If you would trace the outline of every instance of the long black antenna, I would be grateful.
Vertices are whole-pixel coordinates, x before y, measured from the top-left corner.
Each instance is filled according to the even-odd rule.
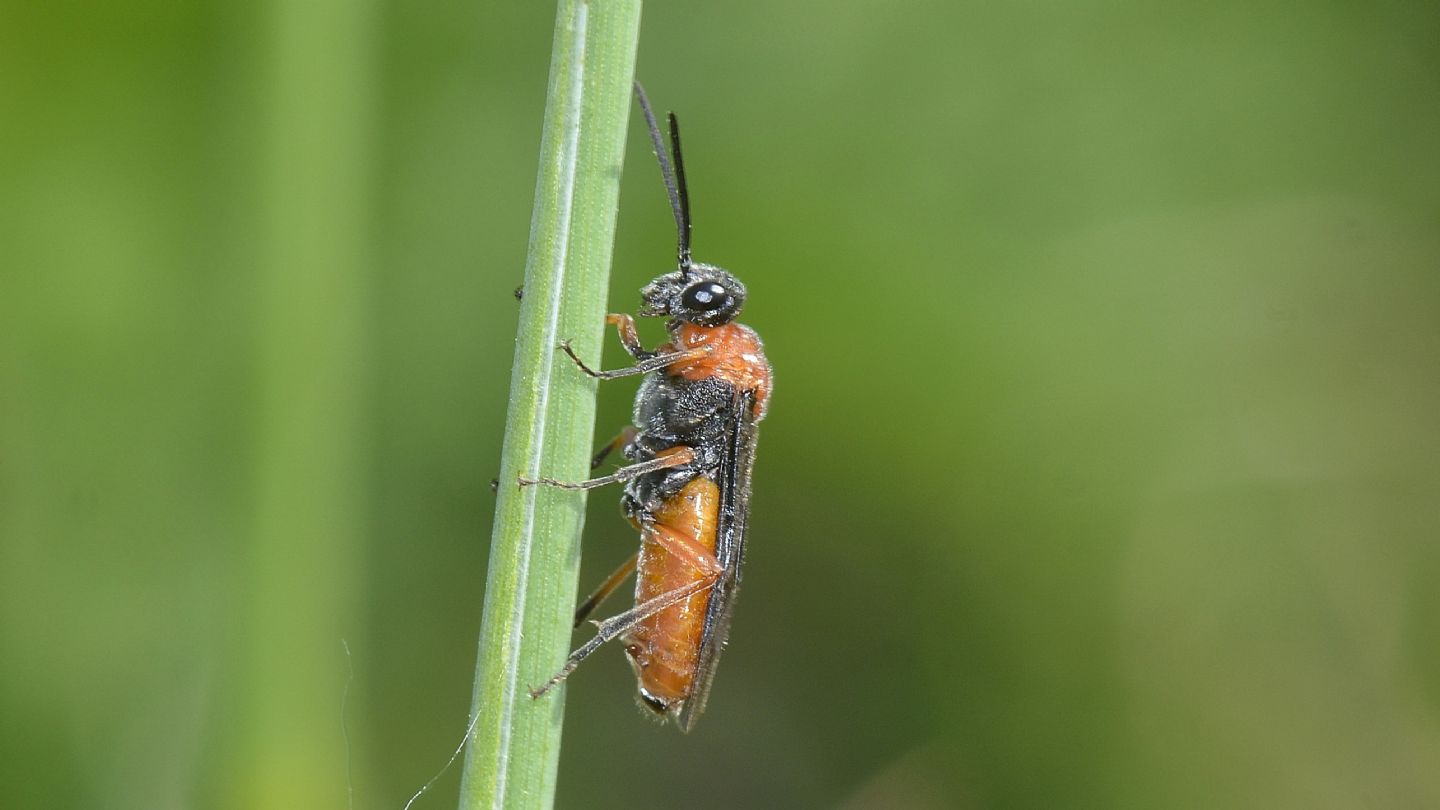
[[[673,111],[667,114],[680,209],[680,220],[684,222],[679,242],[679,254],[681,267],[687,272],[691,264],[690,248],[691,230],[691,221],[687,187],[682,154],[678,120]]]
[[[687,190],[684,177],[677,120],[672,112],[668,117],[672,147],[674,152],[675,164],[673,170],[655,117],[642,85],[637,80],[634,84],[634,90],[647,123],[650,136],[660,167],[677,226],[677,255],[679,268],[683,275],[687,275],[692,264],[690,248],[691,224]]]

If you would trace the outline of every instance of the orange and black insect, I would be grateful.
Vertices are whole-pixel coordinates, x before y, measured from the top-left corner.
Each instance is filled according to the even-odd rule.
[[[621,639],[638,680],[642,704],[689,731],[703,710],[718,658],[727,638],[746,540],[757,424],[765,414],[771,389],[771,371],[756,333],[735,321],[745,301],[746,287],[726,269],[692,261],[690,247],[691,221],[677,118],[668,115],[673,170],[658,125],[641,85],[633,87],[648,126],[677,225],[678,267],[643,287],[640,316],[666,317],[670,341],[650,351],[642,347],[631,315],[607,315],[636,365],[614,371],[593,371],[565,344],[561,344],[583,373],[601,380],[645,374],[634,404],[634,422],[593,459],[593,470],[617,447],[631,463],[609,475],[574,483],[545,478],[520,480],[521,485],[542,484],[568,489],[586,489],[623,482],[622,511],[641,536],[641,547],[580,605],[574,620],[577,626],[632,573],[637,572],[634,608],[597,623],[598,635],[574,651],[558,674],[530,693],[537,698],[569,675],[587,657],[608,640]]]

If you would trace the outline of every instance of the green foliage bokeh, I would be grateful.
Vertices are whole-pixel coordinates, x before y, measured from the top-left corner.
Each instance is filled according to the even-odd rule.
[[[689,737],[644,719],[619,649],[595,656],[569,684],[560,807],[1415,807],[1440,805],[1440,148],[1440,12],[1422,3],[651,4],[643,23],[639,73],[655,102],[684,121],[698,259],[732,268],[751,288],[745,320],[766,337],[777,389],[762,435],[749,560],[732,639],[706,717]],[[335,3],[326,7],[347,25],[278,26],[279,4],[36,4],[0,14],[0,736],[0,805],[11,807],[293,807],[286,794],[331,807],[398,807],[442,765],[464,731],[493,497],[554,14],[546,4]],[[637,115],[625,169],[611,308],[633,310],[639,286],[671,265],[673,225]],[[592,497],[581,587],[593,584],[636,544],[604,492]],[[632,384],[604,386],[598,436],[626,422]],[[452,806],[454,770],[418,806]]]

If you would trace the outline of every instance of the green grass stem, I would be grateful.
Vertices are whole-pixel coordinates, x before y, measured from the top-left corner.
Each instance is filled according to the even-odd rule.
[[[498,498],[460,800],[460,808],[549,808],[553,803],[563,716],[564,686],[535,701],[527,693],[561,667],[570,647],[585,499],[583,493],[516,487],[516,477],[541,475],[573,480],[585,478],[594,438],[595,382],[578,373],[556,344],[567,338],[588,362],[599,359],[640,17],[640,0],[560,0],[555,33],[536,194],[502,458]]]

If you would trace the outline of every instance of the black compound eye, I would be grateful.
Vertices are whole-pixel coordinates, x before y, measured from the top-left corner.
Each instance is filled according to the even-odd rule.
[[[725,306],[730,299],[730,295],[722,285],[714,282],[701,282],[691,286],[683,292],[681,300],[684,307],[693,311],[707,312],[719,309]]]

